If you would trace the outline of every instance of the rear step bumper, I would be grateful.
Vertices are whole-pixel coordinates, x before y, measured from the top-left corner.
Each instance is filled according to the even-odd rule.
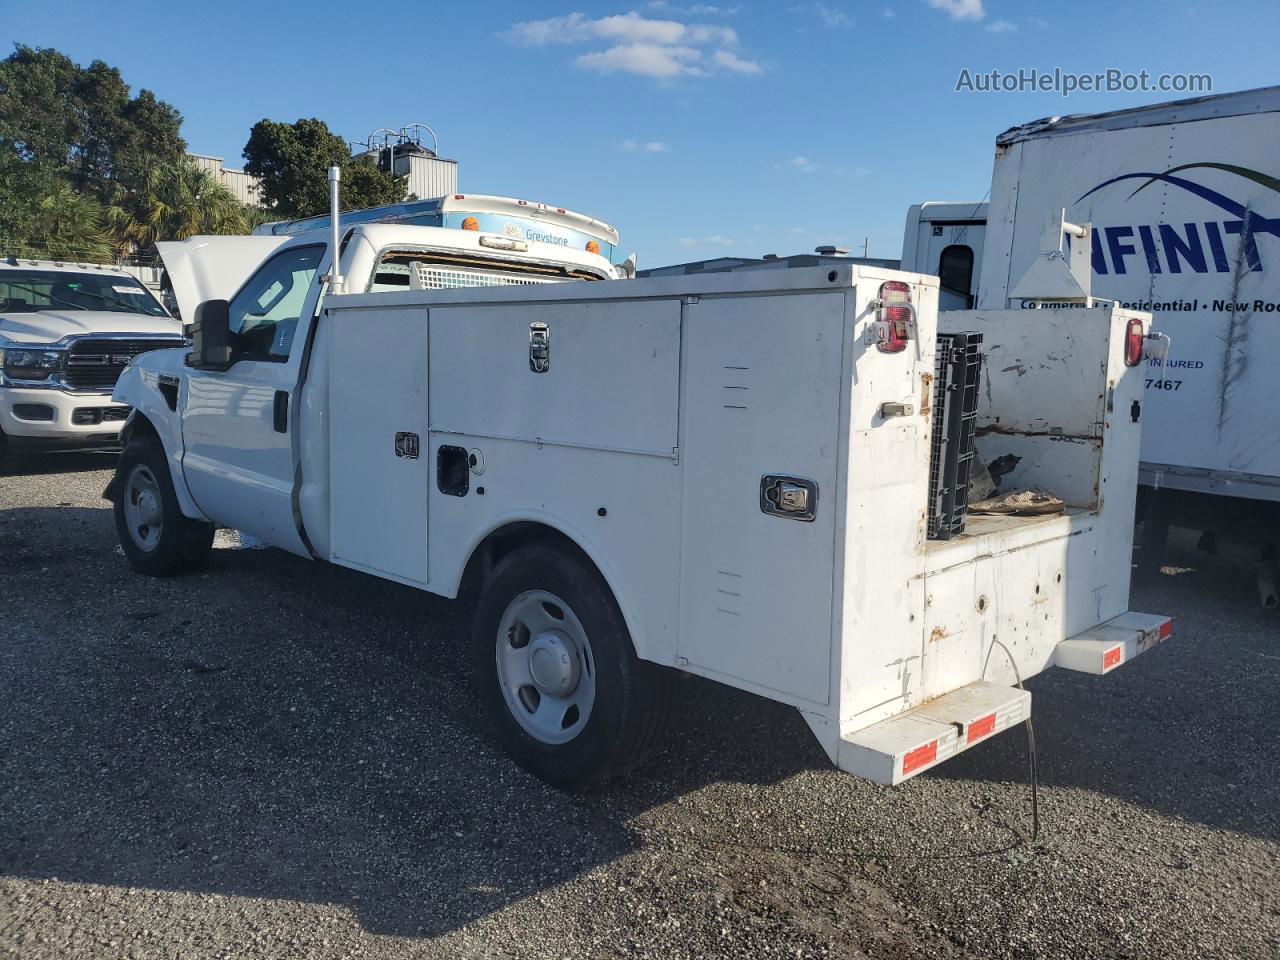
[[[1030,692],[979,681],[841,738],[837,760],[841,770],[888,786],[898,784],[1027,719],[1031,708]],[[1053,665],[1094,674],[1107,673],[1167,638],[1172,632],[1172,621],[1169,617],[1129,612],[1060,642],[1055,650]]]
[[[1173,622],[1171,618],[1157,615],[1128,612],[1059,643],[1054,651],[1054,665],[1067,669],[1098,675],[1107,673],[1161,642],[1172,634]]]

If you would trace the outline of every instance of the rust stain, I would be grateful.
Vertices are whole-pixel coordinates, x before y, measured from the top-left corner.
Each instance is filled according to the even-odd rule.
[[[941,641],[947,638],[948,634],[946,628],[940,625],[935,627],[934,627],[930,634],[929,641],[932,643]]]
[[[976,436],[986,436],[992,434],[1012,436],[1037,437],[1045,437],[1052,440],[1061,441],[1094,443],[1100,440],[1099,436],[1066,434],[1059,428],[1052,428],[1043,431],[1029,430],[1021,430],[1003,426],[997,423],[992,423],[976,427],[975,432]]]
[[[928,422],[931,412],[931,389],[934,378],[933,374],[926,372],[921,374],[922,391],[921,408],[921,416]]]

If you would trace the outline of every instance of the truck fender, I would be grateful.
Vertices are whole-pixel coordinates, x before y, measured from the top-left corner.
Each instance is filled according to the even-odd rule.
[[[465,576],[477,563],[486,544],[502,537],[503,532],[528,528],[536,534],[532,537],[520,536],[521,543],[542,537],[566,540],[584,555],[601,575],[617,602],[627,626],[636,655],[641,659],[665,662],[653,648],[645,629],[639,598],[625,587],[625,580],[609,558],[608,552],[590,538],[585,531],[560,516],[540,509],[507,513],[492,519],[490,525],[480,530],[470,539],[461,555],[466,559],[456,570],[446,572],[448,590],[441,590],[442,595],[456,597]]]
[[[155,370],[131,365],[123,371],[113,393],[113,400],[131,405],[132,409],[121,432],[121,442],[126,445],[135,437],[149,433],[157,437],[165,452],[176,496],[182,513],[189,518],[209,522],[209,518],[201,512],[187,488],[182,462],[181,419],[176,410],[176,391],[174,408],[160,389],[160,378],[165,375]],[[113,479],[104,493],[105,499],[113,499],[117,478]]]

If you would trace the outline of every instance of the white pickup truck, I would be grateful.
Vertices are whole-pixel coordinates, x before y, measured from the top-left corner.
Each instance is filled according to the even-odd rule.
[[[320,235],[291,239],[229,300],[206,301],[195,314],[193,349],[151,353],[127,369],[115,396],[134,407],[118,472],[109,488],[124,554],[138,572],[166,576],[200,564],[216,526],[235,527],[282,549],[454,598],[467,582],[481,588],[470,649],[478,690],[503,745],[526,768],[561,788],[577,788],[628,767],[661,742],[671,668],[702,675],[797,707],[840,769],[895,785],[1029,717],[1030,697],[1020,681],[1051,666],[1106,674],[1169,635],[1170,620],[1128,611],[1130,555],[1141,414],[1145,316],[1112,306],[1047,312],[1033,325],[1022,311],[966,311],[941,315],[953,338],[938,334],[937,279],[854,265],[588,283],[554,282],[607,276],[587,252],[534,264],[534,254],[493,248],[477,233],[472,256],[432,254],[421,228],[367,223],[347,232],[338,272]],[[1007,484],[1052,489],[1066,506],[1055,515],[962,517],[965,490],[935,474],[963,444],[960,412],[983,460],[1014,462]],[[430,279],[449,271],[497,285],[453,290]],[[325,278],[337,272],[355,293],[325,297]]]
[[[0,463],[15,452],[115,445],[130,409],[110,398],[121,371],[139,354],[154,349],[183,345],[182,328],[134,277],[112,267],[11,258],[0,260]]]

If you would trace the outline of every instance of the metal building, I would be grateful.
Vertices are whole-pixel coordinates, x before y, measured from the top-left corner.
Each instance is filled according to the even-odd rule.
[[[207,172],[218,182],[227,187],[240,202],[257,206],[261,200],[260,188],[258,179],[238,169],[229,169],[224,166],[224,158],[208,155],[189,153],[188,158],[194,162],[197,167]]]
[[[382,147],[364,154],[374,160],[383,171],[390,170],[393,162],[395,175],[407,176],[405,199],[432,199],[457,193],[457,161],[437,156],[431,149],[414,142],[407,142]]]

